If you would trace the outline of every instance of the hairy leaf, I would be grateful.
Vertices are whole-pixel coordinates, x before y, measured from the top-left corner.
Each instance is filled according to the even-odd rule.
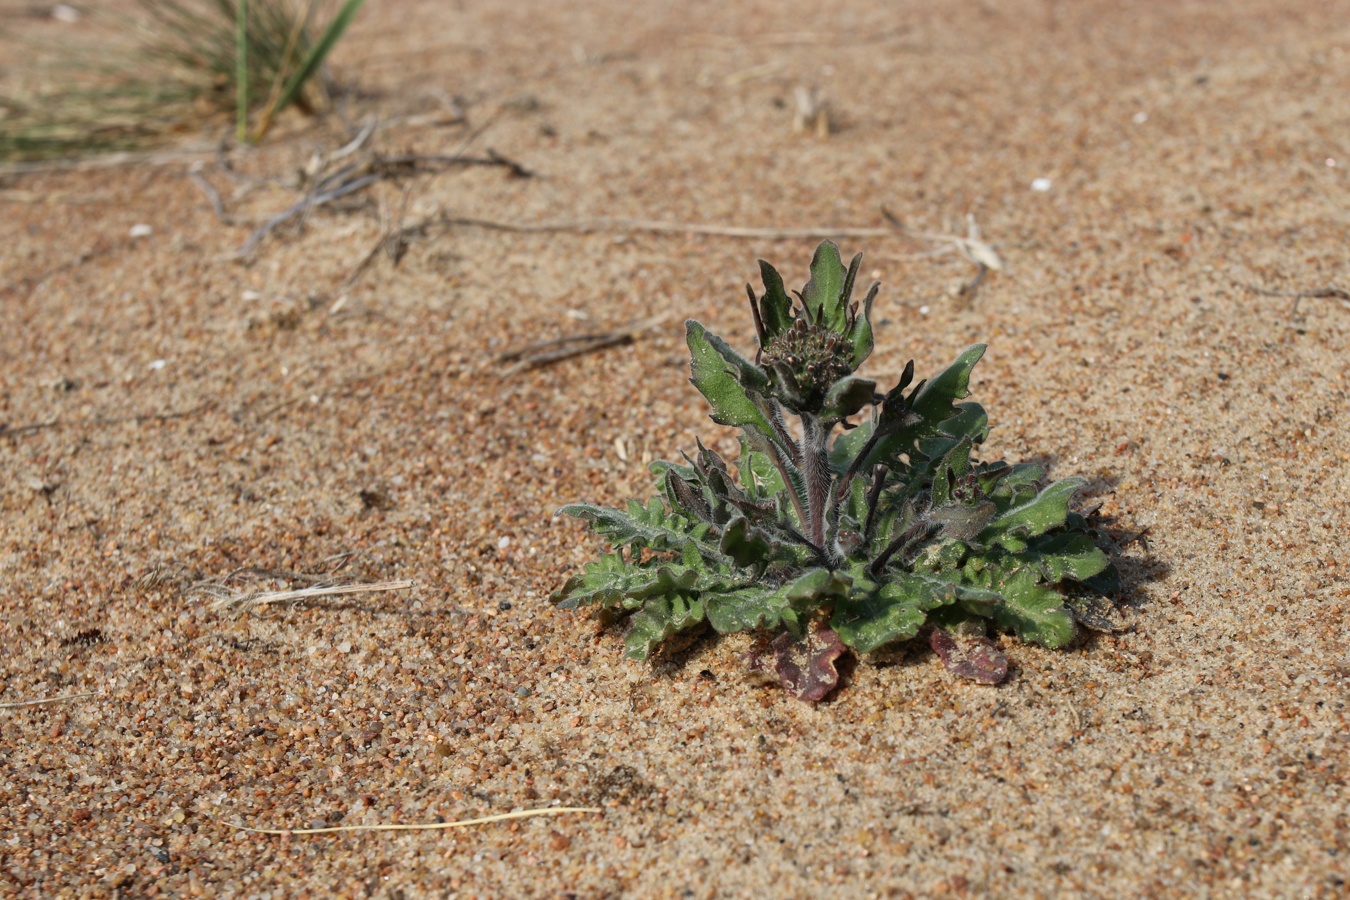
[[[847,328],[847,312],[842,296],[846,275],[838,248],[833,242],[825,241],[820,244],[815,252],[810,267],[811,277],[801,294],[803,304],[810,313],[811,320],[841,334]]]
[[[848,646],[861,653],[870,652],[888,643],[913,637],[926,620],[928,610],[956,602],[957,586],[948,581],[911,574],[901,574],[890,578],[880,591],[869,595],[854,595],[836,602],[831,626]]]
[[[1074,494],[1086,485],[1086,479],[1075,476],[1055,483],[1041,491],[1037,496],[1006,511],[989,523],[988,530],[993,535],[1024,539],[1038,536],[1050,530],[1064,525],[1069,512],[1069,504]],[[1026,545],[1023,541],[1000,541],[1012,551],[1014,544]]]
[[[762,568],[772,557],[774,548],[768,535],[761,530],[753,527],[744,516],[735,516],[724,529],[719,549],[738,566]]]
[[[772,424],[747,391],[748,386],[768,385],[762,371],[727,347],[721,339],[707,332],[701,324],[691,319],[686,322],[687,342],[691,355],[691,381],[713,408],[712,419],[720,424],[754,428],[762,433],[766,438],[774,433]]]
[[[681,595],[659,597],[648,601],[641,610],[632,616],[625,640],[626,656],[635,660],[645,660],[655,646],[677,633],[699,624],[705,617],[704,603],[700,597]]]
[[[1020,638],[1054,648],[1063,646],[1073,639],[1075,630],[1073,617],[1065,607],[1064,598],[1059,592],[1039,584],[1036,572],[1024,569],[1015,573],[1002,587],[1001,592],[1005,602],[994,610],[995,621],[1001,626],[1013,630]]]
[[[840,420],[850,417],[872,402],[876,387],[875,381],[854,376],[848,376],[835,383],[827,395],[820,416],[824,420]]]
[[[613,546],[631,545],[655,550],[679,549],[691,541],[701,541],[710,531],[708,524],[693,522],[680,516],[666,513],[664,505],[659,498],[652,498],[646,507],[636,501],[629,501],[627,512],[589,504],[570,504],[559,509],[556,514],[573,516],[589,522],[595,531],[608,539]]]
[[[847,591],[847,584],[838,581],[827,570],[817,569],[808,572],[794,581],[777,587],[751,586],[720,592],[708,598],[707,614],[710,623],[717,632],[726,633],[761,628],[774,628],[783,623],[793,629],[797,626],[802,613],[815,607],[821,598],[833,591]]]
[[[1110,566],[1110,561],[1104,552],[1094,544],[1089,536],[1083,533],[1066,532],[1043,537],[1031,542],[1023,561],[1025,565],[1034,566],[1048,583],[1056,583],[1069,579],[1080,582],[1086,582],[1103,572]]]
[[[765,290],[760,300],[760,312],[767,339],[771,339],[789,328],[792,323],[791,303],[785,289],[783,280],[775,268],[764,260],[760,260],[759,265]]]
[[[671,594],[692,589],[699,575],[682,567],[677,569],[666,565],[641,567],[630,565],[618,554],[607,554],[587,565],[582,575],[571,578],[552,598],[562,609],[571,609],[587,605],[598,604],[606,607],[618,605],[628,609],[635,609],[651,596]]]

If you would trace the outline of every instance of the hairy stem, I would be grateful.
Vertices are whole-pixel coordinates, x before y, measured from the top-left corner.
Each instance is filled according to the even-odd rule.
[[[878,505],[889,469],[883,465],[877,465],[874,472],[874,481],[867,497],[867,516],[864,528],[864,539],[869,545],[874,535],[876,514]]]
[[[772,441],[766,441],[766,450],[771,460],[779,472],[790,500],[800,522],[806,527],[808,520],[807,513],[803,506],[788,469],[787,463],[783,460],[780,448]]]
[[[821,421],[813,416],[803,414],[803,437],[801,445],[802,469],[807,493],[808,537],[817,546],[825,546],[826,519],[830,500],[830,488],[831,474],[828,461],[828,440],[832,425]]]
[[[928,534],[935,526],[926,520],[921,518],[888,546],[871,565],[871,573],[874,578],[879,577],[895,553],[902,550],[907,550],[910,545]]]

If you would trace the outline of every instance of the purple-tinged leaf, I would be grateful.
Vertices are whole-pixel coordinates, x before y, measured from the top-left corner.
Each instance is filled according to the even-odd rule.
[[[839,679],[836,662],[848,650],[836,633],[825,623],[813,619],[809,624],[803,637],[799,638],[784,629],[768,644],[761,643],[747,656],[751,672],[769,680],[775,675],[785,689],[800,699],[809,702],[819,702],[838,685]],[[772,669],[766,657],[769,651],[773,652]]]
[[[986,637],[955,636],[940,628],[936,628],[930,633],[929,643],[947,669],[958,676],[984,684],[998,684],[1007,677],[1008,662],[1006,656]]]

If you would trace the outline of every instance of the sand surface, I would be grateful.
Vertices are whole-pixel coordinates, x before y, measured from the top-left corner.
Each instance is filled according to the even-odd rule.
[[[746,897],[980,896],[1329,897],[1347,893],[1350,456],[1344,437],[1350,309],[1340,298],[1259,295],[1350,287],[1350,10],[1342,3],[783,3],[460,2],[371,0],[333,62],[358,92],[321,124],[288,115],[261,148],[198,152],[224,126],[184,137],[182,154],[117,167],[0,174],[0,703],[68,698],[0,712],[0,890],[5,896]],[[1149,541],[1126,551],[1124,629],[1054,652],[1001,639],[1014,670],[999,688],[957,681],[926,648],[859,662],[845,691],[815,707],[741,677],[745,637],[703,641],[655,666],[623,661],[620,635],[545,598],[600,547],[577,523],[551,517],[561,503],[648,496],[647,463],[705,439],[732,448],[689,383],[681,320],[692,315],[744,348],[754,339],[742,289],[764,256],[799,286],[816,239],[643,230],[630,220],[829,232],[880,281],[878,350],[865,370],[889,383],[912,357],[922,378],[977,340],[991,344],[972,385],[995,427],[984,457],[1045,461],[1054,476],[1086,475],[1091,500]],[[386,153],[502,155],[534,175],[488,164],[383,180],[271,233],[245,265],[233,257],[255,228],[305,195],[295,173],[347,142],[368,114],[382,117],[370,146]],[[604,810],[446,831],[274,837],[231,829],[430,822],[552,806]],[[613,328],[665,316],[635,342],[514,374],[499,354],[534,342]],[[242,591],[305,587],[326,576],[348,583],[414,580],[413,588],[222,612],[202,582]],[[947,245],[895,231],[882,206],[915,232],[964,235],[968,213],[1008,264],[964,300],[953,293],[975,268]],[[829,135],[793,130],[798,87],[828,101]],[[590,225],[526,234],[452,222]],[[223,222],[189,172],[195,163],[227,207]],[[401,224],[410,228],[397,265],[380,242]]]

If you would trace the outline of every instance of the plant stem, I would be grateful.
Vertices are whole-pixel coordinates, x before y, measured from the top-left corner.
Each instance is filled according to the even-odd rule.
[[[826,516],[829,505],[830,485],[830,470],[828,462],[828,439],[832,426],[822,422],[813,415],[802,414],[803,436],[801,446],[802,468],[807,494],[808,537],[815,545],[825,548]]]

